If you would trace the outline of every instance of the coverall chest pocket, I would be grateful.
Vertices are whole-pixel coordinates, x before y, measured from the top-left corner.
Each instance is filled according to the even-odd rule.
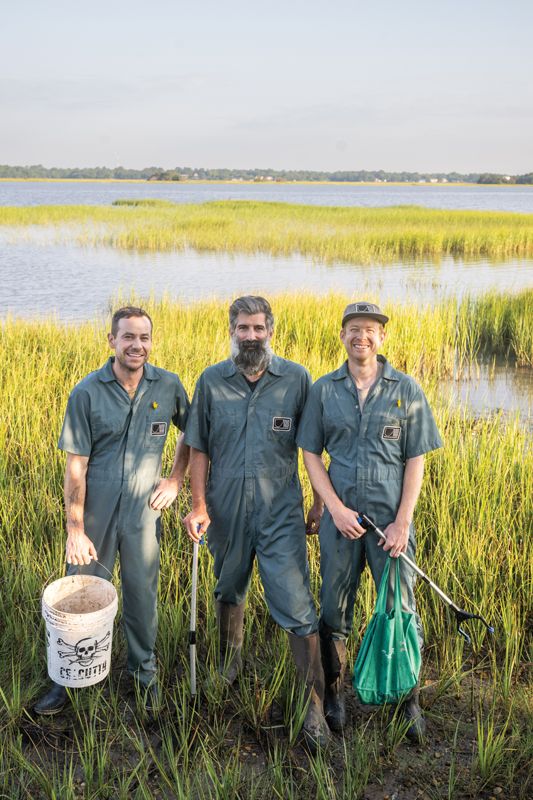
[[[162,450],[168,433],[168,421],[159,416],[147,415],[145,425],[145,444],[148,450]]]
[[[218,448],[234,441],[237,434],[238,424],[238,414],[240,414],[241,424],[246,420],[247,408],[237,409],[234,402],[225,402],[219,401],[212,406],[211,413],[211,422],[209,435],[211,444]]]
[[[386,452],[390,452],[396,454],[402,454],[405,447],[406,423],[405,415],[391,411],[384,410],[376,414],[376,427],[374,432],[380,445]]]
[[[95,438],[114,437],[120,435],[127,427],[130,416],[129,414],[123,417],[111,416],[96,415],[91,418],[91,425],[93,432]]]
[[[343,414],[340,408],[335,406],[331,408],[324,407],[323,415],[324,437],[326,449],[329,451],[333,451],[338,454],[347,454],[350,450],[351,445],[357,433],[359,421],[356,416],[357,412],[355,407],[351,408]]]
[[[285,411],[271,407],[266,413],[263,419],[263,425],[266,427],[268,439],[283,449],[287,449],[291,450],[294,448],[295,434],[295,418]]]
[[[348,415],[344,416],[338,409],[330,410],[325,409],[323,417],[324,430],[327,435],[331,435],[340,429],[345,430],[353,426],[350,419],[349,420]],[[353,412],[355,415],[355,408]]]

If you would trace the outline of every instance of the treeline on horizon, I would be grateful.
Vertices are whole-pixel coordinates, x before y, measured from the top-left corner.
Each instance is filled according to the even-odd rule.
[[[493,184],[533,184],[533,172],[515,176],[493,173],[473,173],[463,174],[455,172],[443,173],[370,171],[366,170],[329,172],[305,170],[239,169],[212,169],[181,167],[166,170],[156,166],[140,169],[132,169],[119,166],[114,168],[102,167],[71,168],[47,167],[40,165],[20,166],[0,165],[0,178],[23,179],[61,179],[174,181],[193,180],[241,180],[261,182],[266,181],[320,181],[343,182],[433,182]]]

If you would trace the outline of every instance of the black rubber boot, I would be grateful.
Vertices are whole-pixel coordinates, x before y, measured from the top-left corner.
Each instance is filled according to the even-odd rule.
[[[327,747],[331,735],[323,712],[324,692],[324,675],[321,661],[319,637],[317,632],[308,636],[300,637],[289,633],[289,641],[295,665],[300,679],[305,683],[306,691],[306,699],[309,698],[308,710],[303,725],[303,733],[306,744],[311,752],[315,754],[318,749]]]
[[[245,602],[238,605],[217,601],[216,605],[217,621],[219,632],[220,644],[219,657],[219,673],[230,685],[234,683],[242,667],[242,657],[244,612]]]
[[[331,730],[338,733],[343,731],[346,721],[346,712],[344,690],[344,680],[347,656],[345,640],[333,639],[330,633],[320,630],[320,640],[325,682],[324,708],[326,720]]]
[[[33,709],[36,714],[51,716],[60,712],[65,706],[67,699],[67,693],[65,687],[54,682],[53,681],[51,687],[46,694],[41,697],[34,706]]]
[[[403,701],[401,707],[403,718],[410,723],[406,733],[407,738],[414,743],[419,744],[423,742],[426,730],[426,723],[424,719],[422,711],[419,704],[419,698],[420,692],[419,685],[416,685],[406,700]]]

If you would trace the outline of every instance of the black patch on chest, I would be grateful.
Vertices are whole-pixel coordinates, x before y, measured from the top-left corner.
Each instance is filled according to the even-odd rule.
[[[291,430],[292,426],[292,418],[286,417],[273,417],[272,426],[272,430],[276,432],[287,432]]]
[[[401,433],[401,426],[384,426],[382,433],[382,439],[387,440],[399,440]]]
[[[167,432],[167,422],[152,422],[150,432],[152,436],[165,436]]]

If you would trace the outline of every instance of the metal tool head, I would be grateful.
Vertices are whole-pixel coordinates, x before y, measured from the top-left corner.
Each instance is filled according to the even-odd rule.
[[[467,644],[471,644],[471,638],[467,632],[461,627],[461,623],[467,620],[474,619],[480,620],[485,626],[487,630],[491,635],[494,634],[494,628],[480,615],[470,613],[462,609],[458,609],[454,608],[453,610],[456,618],[458,632],[465,640]]]

